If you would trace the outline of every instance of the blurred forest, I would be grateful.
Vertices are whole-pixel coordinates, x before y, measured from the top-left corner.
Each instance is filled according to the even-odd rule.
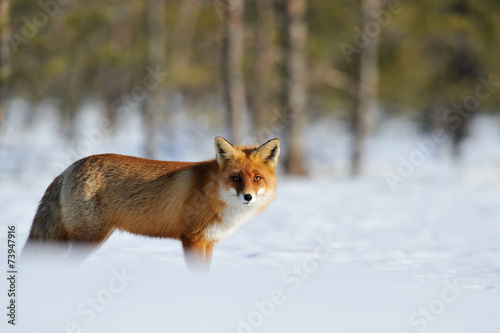
[[[142,114],[148,134],[144,156],[154,157],[156,148],[155,131],[167,127],[173,113],[179,111],[168,107],[168,100],[180,95],[190,109],[214,98],[220,106],[220,117],[226,120],[234,143],[243,143],[251,136],[259,142],[269,139],[271,125],[276,114],[285,119],[286,134],[283,138],[286,148],[285,162],[289,173],[304,174],[304,128],[309,120],[329,116],[351,122],[353,135],[352,154],[352,174],[360,173],[366,135],[375,127],[374,120],[386,115],[406,117],[417,121],[426,132],[438,127],[447,129],[453,136],[457,155],[471,118],[479,112],[499,112],[500,94],[492,92],[500,86],[500,2],[492,0],[391,1],[379,0],[334,1],[320,0],[156,0],[134,1],[0,0],[0,122],[10,100],[22,99],[34,106],[50,102],[60,111],[61,131],[69,141],[73,136],[75,117],[83,105],[91,101],[100,106],[104,117],[113,123],[118,121],[120,110],[132,102]]]

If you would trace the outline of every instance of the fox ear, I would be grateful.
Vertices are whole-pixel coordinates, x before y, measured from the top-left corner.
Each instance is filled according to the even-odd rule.
[[[221,137],[217,136],[215,139],[214,146],[215,148],[217,161],[219,165],[223,165],[224,161],[230,160],[234,158],[236,154],[236,152],[234,148],[231,143],[228,142],[228,141]]]
[[[257,151],[259,158],[263,161],[269,163],[271,167],[275,167],[278,161],[279,156],[280,152],[280,143],[278,139],[271,139],[259,147]]]

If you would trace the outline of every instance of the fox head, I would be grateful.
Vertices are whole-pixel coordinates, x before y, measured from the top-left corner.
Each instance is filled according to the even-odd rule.
[[[268,141],[259,147],[246,147],[234,146],[222,137],[215,137],[215,144],[216,155],[220,173],[219,174],[220,198],[227,204],[231,206],[255,206],[259,207],[267,205],[274,197],[275,187],[275,176],[274,171],[279,158],[280,148],[280,143],[278,139],[273,139]]]

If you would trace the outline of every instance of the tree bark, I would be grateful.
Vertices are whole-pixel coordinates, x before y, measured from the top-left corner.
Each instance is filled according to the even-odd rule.
[[[223,23],[222,34],[222,69],[225,103],[229,118],[230,129],[232,142],[236,144],[240,144],[244,142],[246,135],[246,111],[245,94],[243,76],[244,33],[243,24],[243,10],[244,2],[241,1],[235,4],[233,0],[224,0],[222,6],[222,19]]]
[[[286,79],[285,90],[286,106],[288,113],[289,126],[288,141],[288,151],[285,163],[288,174],[299,175],[304,175],[306,172],[304,165],[304,137],[305,117],[306,93],[306,85],[307,79],[305,57],[305,48],[307,33],[307,28],[304,19],[306,7],[306,0],[285,0],[285,6],[286,54],[285,65]]]
[[[376,97],[378,86],[378,51],[379,35],[372,36],[370,42],[366,47],[361,49],[360,58],[358,95],[357,106],[354,115],[354,139],[351,163],[351,175],[359,175],[361,171],[362,157],[365,147],[365,143],[367,132],[367,117],[376,107]],[[378,12],[382,4],[382,0],[362,0],[362,13],[361,26],[364,28],[369,21],[372,20],[372,12]]]
[[[180,7],[176,16],[175,23],[172,30],[171,39],[169,69],[176,77],[183,74],[189,63],[192,44],[197,20],[201,9],[204,3],[204,0],[184,0],[180,2]]]
[[[161,71],[165,69],[166,49],[166,28],[165,24],[166,0],[148,0],[146,5],[148,36],[147,56],[148,68],[152,69],[159,68]],[[160,114],[165,111],[165,107],[163,83],[160,79],[158,85],[151,88],[145,87],[147,95],[145,106],[145,121],[146,133],[145,154],[146,158],[154,158],[156,150],[156,128],[160,119]]]
[[[263,140],[265,138],[260,138],[259,134],[261,130],[269,129],[272,104],[271,98],[272,90],[272,72],[275,60],[275,52],[274,47],[275,33],[274,0],[256,0],[257,26],[257,30],[255,50],[255,59],[253,71],[253,76],[250,101],[255,125],[255,132],[259,140]],[[262,131],[267,133],[268,131]]]
[[[10,0],[0,0],[0,132],[2,131],[5,114],[5,106],[7,98],[8,92],[8,86],[10,77],[9,50],[10,52],[8,38],[10,31],[10,22],[9,18],[10,8]]]

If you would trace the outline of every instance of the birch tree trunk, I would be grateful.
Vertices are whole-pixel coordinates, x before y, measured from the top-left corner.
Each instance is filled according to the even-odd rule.
[[[148,36],[147,47],[147,56],[148,68],[152,70],[159,68],[160,71],[165,70],[166,48],[166,29],[165,22],[166,0],[147,0],[146,7]],[[157,146],[156,139],[156,128],[161,118],[160,116],[162,112],[165,112],[164,89],[164,84],[162,80],[158,80],[158,86],[144,87],[146,91],[147,97],[145,105],[145,119],[146,131],[145,154],[146,158],[154,158]]]
[[[241,144],[245,140],[246,118],[245,110],[246,108],[243,75],[244,36],[243,21],[244,1],[221,0],[221,8],[223,25],[222,30],[222,48],[221,65],[223,80],[225,103],[229,118],[231,137],[232,142],[236,144]]]
[[[255,132],[257,135],[262,130],[269,129],[270,125],[272,102],[272,72],[275,60],[275,52],[274,47],[275,33],[274,0],[256,0],[257,28],[255,51],[255,60],[253,70],[253,77],[251,90],[251,106],[254,118]],[[262,131],[264,133],[269,131]]]
[[[307,29],[304,18],[306,7],[306,0],[285,0],[285,6],[286,54],[285,65],[286,79],[285,88],[286,108],[288,112],[289,127],[288,140],[288,150],[285,162],[288,173],[295,175],[304,175],[306,172],[304,165],[304,137],[305,117],[306,93],[306,85],[307,79],[305,57],[305,48],[307,33]]]
[[[358,97],[356,109],[354,115],[354,139],[351,163],[351,175],[359,175],[361,171],[362,158],[365,148],[365,143],[367,132],[367,121],[368,115],[374,111],[376,107],[376,97],[378,86],[378,51],[379,35],[372,36],[368,45],[361,49],[360,58]],[[370,20],[373,20],[372,13],[380,10],[383,0],[362,0],[362,14],[361,25],[363,29]]]

